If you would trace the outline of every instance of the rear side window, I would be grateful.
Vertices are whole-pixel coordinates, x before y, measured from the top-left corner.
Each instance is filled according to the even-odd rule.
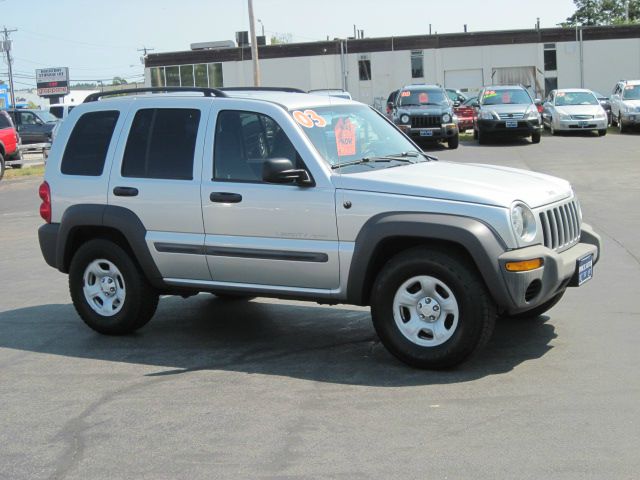
[[[119,115],[119,111],[101,111],[83,114],[75,125],[67,143],[61,164],[61,170],[63,174],[73,175],[98,176],[102,174],[107,153]]]
[[[60,119],[62,119],[63,115],[63,107],[59,106],[55,107],[50,107],[49,111],[50,111],[51,114]]]
[[[133,121],[127,142],[123,160],[121,173],[123,177],[192,180],[193,174],[194,152],[200,117],[200,111],[196,109],[142,109],[137,112]]]

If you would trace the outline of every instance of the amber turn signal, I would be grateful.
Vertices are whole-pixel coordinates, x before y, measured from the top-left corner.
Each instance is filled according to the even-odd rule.
[[[517,272],[528,271],[533,270],[539,268],[543,265],[543,258],[537,258],[536,259],[514,262],[507,262],[505,266],[507,271]]]

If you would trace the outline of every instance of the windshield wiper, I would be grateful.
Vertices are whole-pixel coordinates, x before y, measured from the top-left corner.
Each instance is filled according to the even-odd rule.
[[[408,158],[403,158],[402,154],[397,155],[391,155],[375,157],[364,157],[358,160],[334,164],[330,168],[335,169],[348,166],[364,164],[373,163],[382,163],[395,161],[399,162],[410,163],[417,163],[412,160]]]

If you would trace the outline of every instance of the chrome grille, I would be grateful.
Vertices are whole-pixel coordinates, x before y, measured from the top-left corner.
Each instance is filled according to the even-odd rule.
[[[558,251],[564,250],[574,245],[579,241],[581,228],[577,205],[574,199],[562,204],[556,205],[539,213],[544,237],[544,245],[549,248]]]
[[[440,127],[442,122],[441,121],[441,115],[422,115],[420,116],[411,116],[411,124],[412,128],[427,128]]]
[[[517,119],[521,119],[524,118],[524,113],[499,113],[498,115],[501,120]]]
[[[570,117],[574,120],[588,120],[593,118],[593,115],[573,115]]]

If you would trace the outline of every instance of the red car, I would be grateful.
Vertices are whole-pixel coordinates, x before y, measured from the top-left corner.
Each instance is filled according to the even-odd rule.
[[[0,180],[3,176],[7,162],[12,163],[16,160],[20,160],[20,153],[19,149],[20,139],[11,119],[7,113],[3,111],[0,111]],[[19,168],[22,164],[12,164]]]
[[[457,107],[454,107],[454,112],[458,118],[458,123],[459,131],[463,132],[468,129],[472,129],[474,124],[474,119],[476,112],[472,102],[477,101],[477,97],[471,97],[466,100],[461,104]]]

